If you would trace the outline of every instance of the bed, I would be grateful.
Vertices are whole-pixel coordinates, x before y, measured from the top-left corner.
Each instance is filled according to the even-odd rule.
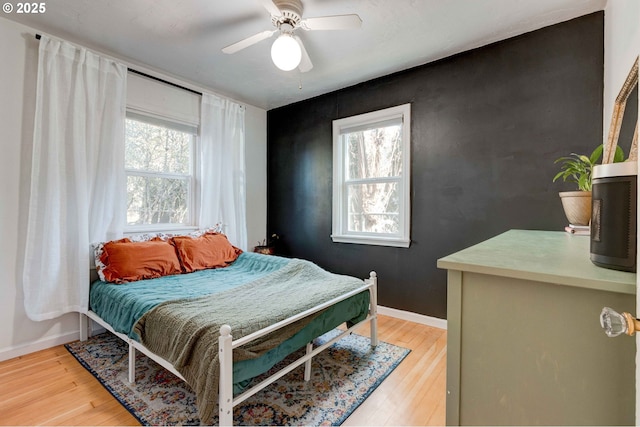
[[[181,268],[178,274],[155,273],[151,276],[115,284],[104,275],[91,284],[89,309],[86,315],[81,315],[81,340],[88,339],[88,317],[129,344],[129,381],[135,381],[135,351],[139,350],[188,383],[196,393],[201,422],[210,424],[216,411],[221,425],[232,425],[233,407],[304,363],[306,381],[310,378],[311,358],[347,334],[366,323],[371,323],[371,346],[377,346],[376,288],[378,279],[373,271],[366,280],[327,272],[309,261],[239,251],[235,248],[235,258],[226,246],[226,255],[235,259],[225,259],[222,266],[185,271],[184,265],[197,258],[186,256],[175,246]],[[306,346],[305,355],[267,379],[257,383],[253,378],[266,372],[292,352]],[[328,342],[316,348],[311,344],[313,339],[347,322],[346,330]],[[173,243],[167,236],[151,240]],[[206,235],[190,236],[194,243]],[[98,262],[98,270],[106,271],[104,263]],[[144,257],[136,246],[136,258]],[[207,233],[206,236],[216,235],[219,241],[220,233]]]

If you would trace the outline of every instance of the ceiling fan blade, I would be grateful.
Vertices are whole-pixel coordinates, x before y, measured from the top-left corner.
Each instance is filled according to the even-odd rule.
[[[298,67],[299,71],[303,73],[310,71],[313,67],[313,65],[301,39],[296,35],[294,37],[300,45],[302,57],[301,55],[301,61]]]
[[[230,45],[222,49],[223,52],[227,54],[232,54],[268,38],[272,36],[272,35],[279,30],[267,30],[244,39],[240,41]]]
[[[281,10],[278,8],[272,0],[260,0],[260,1],[265,9],[273,16],[281,16],[282,14]]]
[[[298,26],[306,30],[334,30],[357,29],[361,27],[362,23],[361,18],[356,14],[351,14],[347,15],[328,16],[303,19]]]

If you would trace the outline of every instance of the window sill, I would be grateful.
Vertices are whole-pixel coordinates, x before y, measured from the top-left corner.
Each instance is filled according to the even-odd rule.
[[[412,242],[408,239],[396,238],[370,237],[359,236],[337,235],[331,235],[332,241],[335,243],[345,243],[369,245],[382,246],[397,247],[401,247],[408,248]]]
[[[141,226],[127,227],[124,232],[125,235],[141,234],[146,233],[162,233],[164,232],[169,233],[184,232],[186,233],[198,230],[198,227],[192,226],[179,225],[171,226],[159,226]]]

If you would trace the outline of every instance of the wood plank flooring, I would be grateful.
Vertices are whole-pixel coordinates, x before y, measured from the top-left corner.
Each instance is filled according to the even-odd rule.
[[[62,345],[0,363],[0,425],[139,425],[136,419],[110,395],[96,379],[78,363]],[[347,426],[368,425],[445,425],[446,363],[446,331],[386,316],[379,316],[379,336],[380,340],[411,349],[411,353],[395,370],[343,424]],[[361,329],[359,333],[366,335],[369,330]]]

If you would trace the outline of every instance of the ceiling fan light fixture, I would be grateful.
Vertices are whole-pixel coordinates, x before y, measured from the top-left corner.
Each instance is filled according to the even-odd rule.
[[[362,20],[357,14],[322,16],[302,19],[303,9],[302,0],[261,0],[265,9],[269,12],[274,30],[260,32],[223,48],[222,51],[227,54],[232,54],[267,39],[279,32],[279,36],[272,45],[271,52],[272,61],[280,70],[289,71],[298,68],[301,73],[305,73],[313,69],[313,64],[301,38],[293,33],[300,29],[307,31],[324,30],[347,30],[361,28]]]
[[[271,49],[271,56],[274,63],[278,68],[284,71],[290,71],[296,68],[301,63],[302,54],[300,46],[291,34],[283,32],[274,42]]]

